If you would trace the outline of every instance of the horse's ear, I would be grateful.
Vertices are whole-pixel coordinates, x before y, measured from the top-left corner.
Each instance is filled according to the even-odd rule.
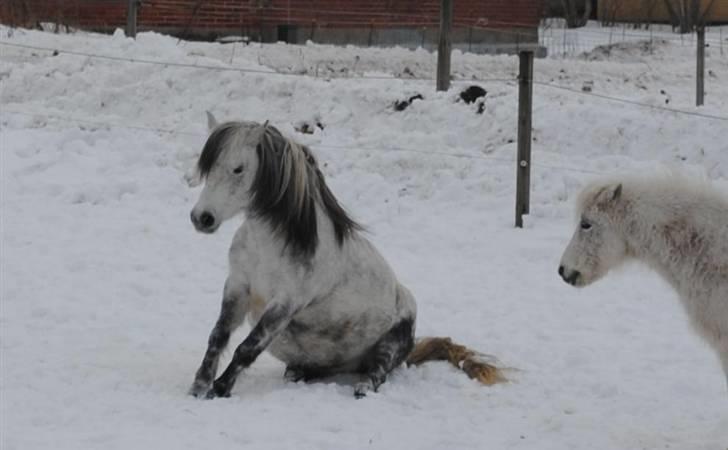
[[[288,144],[287,140],[283,136],[278,129],[268,124],[268,120],[260,127],[262,128],[261,145],[263,151],[272,152],[277,155],[282,155]]]
[[[606,205],[617,201],[621,198],[623,186],[619,183],[606,186],[599,191],[596,197],[598,204]]]
[[[612,192],[611,199],[612,201],[616,201],[620,199],[622,194],[623,185],[620,183],[614,188]]]
[[[214,116],[210,111],[206,111],[208,127],[208,130],[211,131],[216,128],[219,124],[217,120]]]

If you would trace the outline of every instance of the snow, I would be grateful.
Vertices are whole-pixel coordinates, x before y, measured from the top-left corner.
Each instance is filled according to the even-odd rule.
[[[531,214],[523,230],[513,229],[518,58],[453,52],[454,72],[459,79],[511,79],[476,83],[488,90],[485,113],[455,100],[463,81],[446,93],[435,93],[433,81],[385,79],[394,76],[432,77],[436,56],[422,50],[342,48],[310,44],[305,46],[192,43],[144,32],[137,39],[80,33],[64,35],[0,28],[2,42],[129,58],[250,70],[245,72],[133,63],[0,45],[1,286],[0,319],[0,447],[4,450],[174,448],[328,449],[455,448],[560,449],[721,449],[728,445],[728,392],[717,357],[690,329],[673,291],[656,275],[634,264],[585,290],[571,289],[556,276],[557,263],[573,229],[573,200],[580,187],[599,174],[681,168],[728,190],[728,135],[725,121],[620,103],[539,84],[535,86]],[[187,217],[199,191],[186,183],[204,140],[207,108],[221,118],[269,120],[316,151],[335,194],[370,231],[369,235],[419,301],[419,335],[444,335],[499,358],[511,370],[512,383],[483,388],[442,362],[396,371],[378,393],[355,402],[351,386],[335,382],[308,384],[284,382],[282,364],[265,354],[241,376],[230,399],[199,401],[186,395],[218,311],[229,242],[240,220],[233,220],[211,237],[195,233]],[[728,60],[714,45],[707,49],[706,107],[694,108],[694,48],[663,39],[649,52],[640,45],[536,60],[535,79],[578,91],[590,80],[596,93],[664,107],[728,117]],[[402,112],[392,112],[391,103],[417,92],[425,96]],[[323,123],[312,135],[297,134],[293,128],[303,121]],[[256,73],[273,70],[306,76]],[[232,338],[239,343],[247,328]]]

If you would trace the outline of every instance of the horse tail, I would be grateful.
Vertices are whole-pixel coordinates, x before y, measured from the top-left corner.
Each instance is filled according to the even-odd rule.
[[[427,361],[446,361],[466,373],[469,377],[487,385],[508,381],[503,373],[503,369],[496,366],[497,361],[494,357],[480,353],[454,342],[448,337],[425,337],[417,340],[413,349],[406,360],[408,366],[421,364]]]

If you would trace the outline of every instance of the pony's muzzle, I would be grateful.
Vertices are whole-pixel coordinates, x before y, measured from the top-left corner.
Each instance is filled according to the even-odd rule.
[[[191,221],[195,227],[197,231],[206,233],[210,233],[214,232],[217,228],[218,224],[213,214],[207,211],[203,211],[199,213],[193,210],[190,214]]]
[[[575,286],[581,274],[578,270],[570,270],[566,269],[564,265],[560,265],[558,271],[559,274],[565,282],[571,285]]]

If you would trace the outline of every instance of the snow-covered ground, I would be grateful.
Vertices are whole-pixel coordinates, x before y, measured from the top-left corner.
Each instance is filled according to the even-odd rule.
[[[728,122],[627,104],[538,84],[534,89],[532,205],[524,230],[513,229],[517,92],[517,58],[453,53],[456,77],[507,80],[478,83],[488,90],[485,113],[455,100],[464,82],[456,82],[449,93],[435,93],[433,81],[385,79],[389,76],[431,77],[436,57],[423,51],[272,45],[239,46],[184,42],[148,32],[136,39],[88,34],[58,35],[0,28],[0,42],[131,58],[290,74],[226,71],[124,62],[0,45],[1,268],[0,337],[0,446],[3,450],[62,449],[398,449],[725,449],[728,445],[728,391],[716,356],[690,330],[674,293],[654,274],[634,264],[586,290],[575,290],[558,279],[556,265],[573,229],[573,198],[583,184],[597,174],[636,171],[647,173],[675,166],[710,179],[728,191]],[[237,224],[229,224],[210,237],[195,233],[187,217],[199,191],[185,182],[205,139],[205,109],[222,118],[269,120],[316,151],[335,194],[370,231],[370,236],[419,300],[418,334],[446,336],[498,357],[513,370],[511,383],[484,388],[442,362],[397,371],[378,393],[355,402],[351,387],[334,383],[296,384],[282,381],[283,365],[265,354],[240,378],[230,399],[199,401],[185,395],[216,317],[226,270],[226,251]],[[536,80],[580,91],[585,82],[593,82],[593,93],[728,118],[728,60],[714,45],[707,49],[706,107],[694,109],[694,49],[661,39],[650,52],[638,43],[583,55],[536,60]],[[403,112],[393,112],[391,103],[417,92],[426,97]],[[294,131],[303,122],[323,124],[311,136]]]

